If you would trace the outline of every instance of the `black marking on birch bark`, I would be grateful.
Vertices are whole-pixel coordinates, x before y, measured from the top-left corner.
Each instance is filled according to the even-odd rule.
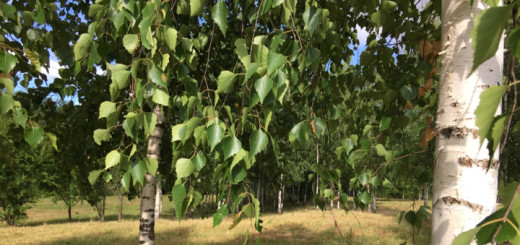
[[[146,199],[147,200],[152,199],[150,197],[146,196],[142,196],[141,199]]]
[[[474,203],[461,199],[450,196],[445,196],[437,200],[433,206],[436,207],[440,204],[442,205],[442,204],[446,206],[454,206],[452,205],[465,206],[470,208],[475,212],[482,213],[485,209],[482,205]]]
[[[484,84],[482,85],[478,85],[477,87],[479,88],[486,89],[490,87],[490,85]]]
[[[458,163],[462,166],[466,167],[470,167],[470,168],[474,166],[480,167],[485,170],[487,170],[488,169],[488,165],[489,159],[480,159],[474,160],[467,155],[463,157],[461,157],[458,159]],[[499,161],[497,160],[493,160],[490,167],[489,168],[494,169],[498,169],[499,165]]]
[[[154,214],[153,215],[154,211],[156,210],[152,209],[143,210],[146,212],[151,212],[152,213],[151,217],[152,216],[153,218]]]
[[[140,224],[139,228],[140,234],[141,234],[148,237],[150,241],[154,241],[155,236],[154,229],[154,221],[153,216],[151,220],[141,218],[140,220]]]
[[[476,129],[470,129],[465,127],[459,128],[461,127],[449,126],[451,127],[447,127],[440,129],[438,129],[439,134],[449,139],[449,138],[454,137],[460,138],[464,138],[469,135],[473,135],[473,139],[477,139],[478,137],[478,130]]]

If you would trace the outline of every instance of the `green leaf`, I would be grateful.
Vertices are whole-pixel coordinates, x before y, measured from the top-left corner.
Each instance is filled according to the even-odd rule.
[[[387,152],[385,148],[382,144],[378,144],[377,146],[376,144],[376,151],[378,156],[384,156],[388,153]]]
[[[104,171],[102,170],[94,170],[89,173],[88,179],[90,184],[93,185],[94,185],[97,180],[99,177],[99,175]]]
[[[267,60],[267,71],[268,75],[272,75],[275,71],[287,61],[287,59],[284,55],[272,52],[269,52]]]
[[[370,203],[371,199],[371,198],[370,194],[366,191],[365,191],[359,196],[359,200],[365,205],[368,205]]]
[[[226,34],[227,24],[227,17],[229,13],[225,4],[224,1],[219,1],[218,3],[213,6],[211,10],[211,14],[212,18],[214,21],[218,26],[222,32],[225,38]]]
[[[305,29],[312,35],[316,28],[321,24],[322,20],[322,10],[312,6],[309,8],[307,8],[303,14],[303,18],[305,25]]]
[[[230,166],[230,171],[232,171],[234,167],[235,166],[242,160],[247,157],[248,152],[246,150],[242,149],[240,149],[236,155],[234,157],[232,162]]]
[[[179,221],[181,220],[182,212],[182,204],[186,196],[186,190],[184,184],[176,184],[172,189],[172,197],[175,207],[175,213]]]
[[[212,152],[215,147],[215,146],[219,144],[222,140],[224,136],[224,129],[217,123],[210,125],[207,130],[207,135],[210,146]]]
[[[263,101],[273,86],[273,80],[269,77],[266,75],[256,81],[254,85],[255,89],[256,90],[260,100],[260,103],[263,103]]]
[[[412,101],[413,100],[417,97],[418,93],[417,88],[413,87],[414,86],[405,85],[400,88],[400,92],[403,98],[408,101]]]
[[[185,140],[187,128],[186,124],[179,124],[172,127],[172,142],[179,141]]]
[[[91,36],[89,34],[85,33],[81,34],[79,38],[74,47],[74,57],[76,61],[79,61],[87,57],[89,53],[90,45],[91,45],[93,40]]]
[[[17,13],[16,7],[13,6],[13,5],[2,2],[0,2],[0,16],[1,16],[7,19],[8,18],[14,20],[16,20],[16,11]]]
[[[233,89],[234,82],[237,75],[229,71],[222,71],[219,76],[218,79],[218,86],[217,93],[229,93],[234,90]]]
[[[251,156],[254,156],[265,149],[268,143],[268,138],[266,134],[260,129],[257,129],[251,134],[250,139],[250,152]]]
[[[156,66],[153,66],[149,71],[148,76],[149,78],[152,82],[165,88],[167,87],[166,81],[168,80],[162,70]]]
[[[157,116],[152,112],[145,112],[140,114],[140,122],[143,126],[146,137],[147,137],[152,134],[154,132],[157,119]]]
[[[14,91],[14,86],[13,81],[9,78],[0,78],[0,84],[1,82],[4,86],[8,94],[12,95]]]
[[[377,176],[373,176],[375,177],[372,177],[371,181],[371,185],[376,188],[381,185],[381,179]]]
[[[253,74],[257,71],[260,66],[261,68],[261,64],[257,63],[251,63],[247,69],[246,74],[244,80],[245,81],[249,80]]]
[[[123,128],[125,131],[126,135],[130,136],[132,139],[136,139],[136,141],[138,141],[137,132],[137,128],[136,130],[135,123],[137,122],[136,118],[132,117],[133,118],[126,118],[124,122],[123,123]]]
[[[140,44],[140,42],[139,38],[137,34],[128,34],[123,37],[123,45],[126,50],[131,54],[133,54]]]
[[[472,65],[471,73],[477,69],[480,65],[490,58],[494,56],[498,48],[504,29],[511,17],[511,11],[512,5],[506,5],[508,6],[491,7],[480,12],[474,19],[474,27],[470,35],[473,41],[472,45],[474,52],[473,67]]]
[[[149,173],[154,176],[156,176],[157,171],[158,167],[158,163],[157,159],[151,158],[146,158],[145,161],[145,163],[147,167],[148,173]]]
[[[116,112],[116,104],[112,102],[108,101],[103,101],[105,102],[102,102],[99,108],[99,115],[98,119],[104,118],[108,118],[112,113]]]
[[[131,173],[129,172],[125,172],[127,173],[123,174],[121,181],[122,186],[128,193],[130,190],[130,183]]]
[[[105,169],[108,169],[120,163],[121,155],[117,150],[113,150],[107,154],[105,160]]]
[[[27,113],[26,109],[22,108],[17,108],[14,110],[14,114],[13,119],[16,123],[22,127],[25,127],[27,120]],[[1,102],[1,98],[0,100]]]
[[[502,97],[508,88],[505,84],[501,86],[495,86],[485,89],[480,95],[480,102],[475,111],[476,119],[476,125],[479,129],[478,133],[480,140],[481,145],[488,135],[491,129],[495,114]]]
[[[294,126],[291,130],[289,134],[289,140],[291,144],[295,147],[301,146],[304,142],[308,142],[309,138],[307,130],[308,123],[306,121],[302,121]]]
[[[38,126],[32,126],[30,127],[26,127],[24,137],[26,142],[34,149],[40,143],[44,136],[44,131]]]
[[[173,28],[168,27],[166,30],[165,35],[165,40],[170,50],[175,51],[176,46],[177,42],[177,30]]]
[[[493,158],[494,153],[498,146],[500,142],[506,127],[510,114],[508,113],[499,116],[495,118],[491,126],[491,130],[487,137],[488,141],[489,159],[489,163],[491,163]]]
[[[231,172],[230,178],[230,182],[233,184],[237,184],[243,180],[244,180],[247,175],[247,171],[240,165],[237,165]]]
[[[387,130],[390,126],[392,118],[390,117],[383,117],[380,122],[379,128],[380,132]]]
[[[319,137],[324,134],[326,127],[326,123],[323,119],[319,118],[315,118],[313,121],[314,125],[313,130],[316,136],[317,135]]]
[[[130,71],[126,70],[128,66],[121,64],[115,64],[112,68],[112,73],[111,77],[112,81],[116,83],[119,90],[123,89],[129,86],[129,80],[131,73]]]
[[[194,166],[191,160],[186,158],[181,158],[177,160],[176,165],[176,169],[177,179],[179,179],[187,177],[194,172]]]
[[[205,5],[205,0],[190,0],[190,17],[196,16],[201,14],[203,9],[204,3]]]
[[[169,97],[170,99],[168,92],[166,88],[158,88],[156,89],[155,90],[152,99],[152,101],[158,104],[160,104],[164,106],[168,106],[169,104]]]
[[[228,159],[230,157],[235,155],[242,147],[242,145],[240,141],[234,136],[227,136],[222,142],[222,148],[224,155],[224,160]]]
[[[192,161],[195,168],[197,172],[201,172],[199,171],[206,165],[206,161],[207,161],[205,156],[203,155],[205,154],[198,153],[193,157]]]
[[[245,66],[248,71],[249,69],[250,61],[250,57],[248,49],[246,44],[246,40],[241,38],[240,38],[235,41],[235,52],[244,66]]]
[[[130,172],[134,179],[138,181],[141,185],[142,187],[145,183],[144,182],[145,175],[147,172],[147,168],[146,164],[142,161],[140,160],[132,163],[130,170]]]
[[[45,133],[50,140],[51,142],[51,144],[56,151],[58,151],[57,140],[57,136],[55,134],[48,132],[46,133]]]
[[[2,93],[0,91],[0,115],[6,113],[13,108],[15,102],[12,96],[8,94]]]
[[[383,182],[383,187],[393,189],[396,187],[387,179],[386,178]]]
[[[215,227],[219,225],[222,221],[223,219],[229,212],[227,204],[223,204],[225,205],[221,205],[219,209],[218,208],[217,213],[214,214],[213,219],[213,227]]]
[[[452,245],[468,245],[473,243],[473,239],[475,236],[479,231],[481,227],[477,227],[470,230],[463,232],[456,236],[452,243]]]
[[[404,216],[405,211],[400,211],[397,216],[398,222],[398,224],[400,224],[402,220],[402,219]]]
[[[410,210],[410,211],[407,212],[404,217],[407,222],[412,225],[415,225],[416,223],[416,216],[415,212],[414,212]]]
[[[27,48],[25,48],[25,53],[28,59],[30,60],[31,64],[35,66],[36,70],[40,72],[41,70],[41,64],[39,60],[39,56],[34,52],[30,50]]]
[[[360,184],[364,186],[365,185],[368,183],[369,177],[366,173],[362,173],[358,176],[358,180],[360,181]]]

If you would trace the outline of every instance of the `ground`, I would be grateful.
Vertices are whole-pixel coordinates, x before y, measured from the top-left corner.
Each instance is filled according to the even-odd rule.
[[[211,215],[209,211],[203,209],[197,212],[193,218],[185,217],[180,223],[174,219],[172,205],[165,196],[163,215],[156,223],[156,244],[243,244],[246,238],[249,244],[255,244],[258,238],[261,244],[404,244],[430,244],[430,220],[426,221],[423,228],[412,237],[412,227],[404,222],[397,224],[397,213],[402,210],[409,210],[414,204],[417,208],[422,202],[386,200],[379,200],[378,212],[374,214],[360,211],[351,211],[347,214],[342,210],[335,209],[324,212],[318,211],[310,203],[304,207],[288,207],[282,215],[271,212],[261,213],[261,219],[265,222],[262,234],[256,232],[250,220],[244,220],[232,230],[228,229],[232,222],[230,217],[224,220],[220,226],[212,229],[212,218],[200,218]],[[117,221],[118,200],[114,197],[108,197],[105,223],[98,222],[96,210],[85,202],[79,204],[72,209],[73,221],[68,222],[66,206],[62,203],[53,203],[50,198],[45,198],[34,204],[27,212],[29,218],[19,221],[17,227],[7,227],[5,223],[0,223],[0,244],[136,244],[138,240],[138,228],[139,200],[124,201],[124,221]],[[335,225],[335,219],[340,230]]]

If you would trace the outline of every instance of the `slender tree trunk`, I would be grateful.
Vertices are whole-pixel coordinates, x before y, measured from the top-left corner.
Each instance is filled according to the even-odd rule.
[[[154,244],[155,236],[154,227],[155,223],[154,218],[155,192],[155,183],[156,181],[154,175],[148,173],[145,176],[145,184],[141,190],[141,208],[140,215],[139,238],[139,244]],[[155,159],[160,163],[160,154],[164,128],[164,117],[161,111],[161,107],[157,104],[154,109],[154,113],[157,117],[156,125],[153,133],[148,140],[147,157]]]
[[[284,186],[283,183],[279,191],[278,192],[278,214],[282,214],[283,210],[284,194]]]
[[[155,200],[154,217],[155,221],[159,220],[160,212],[161,214],[162,198],[162,194],[161,183],[159,179],[156,179],[156,187]]]
[[[424,201],[424,206],[427,206],[428,204],[429,187],[428,183],[425,183],[424,186],[424,195],[423,193]]]
[[[106,202],[106,193],[104,193],[102,203],[102,207],[100,221],[102,224],[105,220],[105,216]]]
[[[261,178],[259,173],[258,180],[257,191],[256,195],[256,199],[259,200],[260,198],[261,182]]]
[[[372,199],[372,212],[375,213],[376,213],[377,209],[376,202],[376,196],[374,192],[371,193]]]
[[[300,198],[301,190],[300,192],[301,184],[302,183],[298,183],[297,194],[297,205],[300,206]]]
[[[119,197],[119,208],[118,217],[118,221],[121,221],[123,217],[123,195],[120,194]]]
[[[308,186],[306,181],[305,183],[304,198],[303,202],[304,202],[305,205],[307,201],[307,195],[308,189],[307,188]]]
[[[468,77],[473,61],[472,41],[470,35],[473,25],[473,19],[479,12],[488,7],[478,0],[471,7],[468,0],[442,0],[442,48],[444,53],[441,57],[441,68],[436,125],[437,138],[436,149],[436,162],[434,176],[432,226],[432,244],[451,244],[454,237],[461,232],[472,228],[496,209],[498,166],[498,153],[487,172],[488,152],[486,146],[480,147],[474,112],[479,103],[479,97],[482,91],[487,87],[500,84],[502,80],[503,46],[502,39],[496,55],[481,65],[472,75]]]
[[[68,220],[71,221],[72,221],[71,212],[72,207],[70,206],[68,206]]]

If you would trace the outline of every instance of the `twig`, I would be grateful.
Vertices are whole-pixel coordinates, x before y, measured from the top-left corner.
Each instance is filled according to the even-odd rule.
[[[503,144],[502,144],[500,149],[500,153],[502,153],[506,145],[510,128],[512,119],[517,105],[517,93],[516,84],[514,84],[513,87],[514,91],[514,95],[513,104],[511,111],[511,115],[509,117],[508,122],[505,133]],[[514,71],[514,59],[511,65],[512,65],[511,74],[514,82],[515,80],[516,82],[516,77]]]
[[[423,151],[419,151],[408,154],[397,158],[395,158],[391,161],[399,160],[416,154],[422,153],[428,151],[426,150],[421,150]],[[372,175],[371,177],[375,176],[381,168],[384,165],[389,163],[385,161],[386,162],[381,163],[380,165]]]
[[[263,4],[263,0],[259,3],[257,14],[252,35],[250,47],[250,64],[252,61],[252,52],[254,41],[255,34],[257,27],[257,25],[259,17],[262,4]]]
[[[334,221],[334,224],[340,235],[343,239],[344,239],[344,238],[341,231],[336,219],[335,220],[335,216],[334,216],[332,208],[328,210],[330,211],[333,221]]]
[[[505,222],[509,219],[507,218],[511,210],[512,206],[520,191],[520,186],[519,184],[512,199],[502,219],[500,220],[502,221],[499,225],[499,226],[497,230],[493,236],[492,243],[495,244],[496,238],[498,235],[500,231],[503,226],[504,222]],[[514,225],[511,226],[515,227]]]

